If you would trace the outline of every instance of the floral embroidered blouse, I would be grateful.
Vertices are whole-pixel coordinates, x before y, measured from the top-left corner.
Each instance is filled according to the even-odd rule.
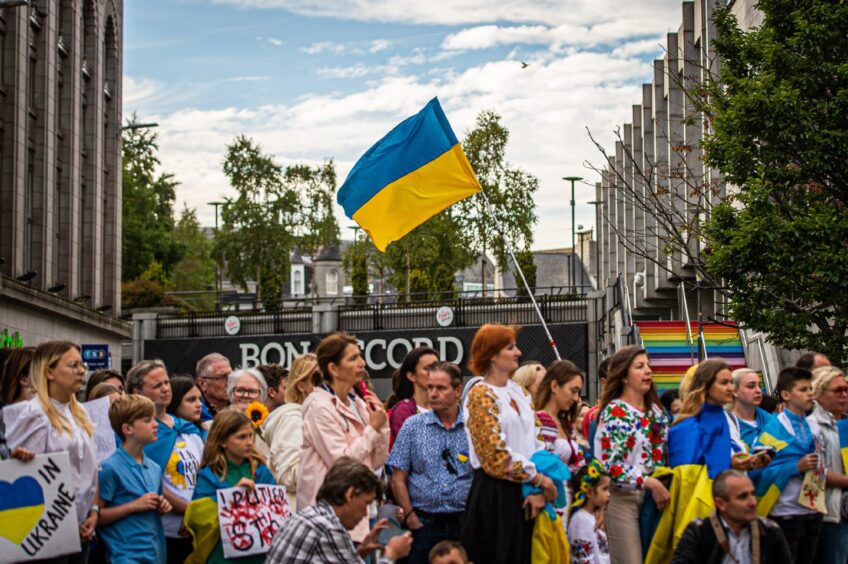
[[[559,436],[557,422],[548,412],[539,411],[535,414],[541,425],[540,436],[544,444],[545,450],[557,455],[566,466],[574,476],[580,468],[586,464],[585,459],[578,443],[572,438],[564,438]],[[566,506],[562,508],[556,508],[556,512],[562,518],[563,526],[568,528],[568,511],[573,500],[573,494],[570,481],[566,480],[565,484],[566,498]]]
[[[606,533],[601,529],[597,527],[595,515],[581,508],[573,514],[568,529],[568,537],[571,553],[571,564],[610,564],[610,557]]]
[[[645,479],[651,475],[655,469],[666,464],[668,425],[666,418],[661,409],[655,405],[646,413],[639,410],[620,399],[615,399],[604,408],[600,415],[598,430],[595,437],[594,452],[610,476],[614,485],[624,489],[641,489]]]

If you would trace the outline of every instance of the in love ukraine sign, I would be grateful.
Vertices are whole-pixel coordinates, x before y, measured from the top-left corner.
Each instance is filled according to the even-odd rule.
[[[68,479],[71,473],[68,454],[64,452],[37,456],[32,461],[24,462],[13,460],[0,461],[0,562],[18,562],[52,557],[80,552],[79,530],[74,501],[75,489]]]

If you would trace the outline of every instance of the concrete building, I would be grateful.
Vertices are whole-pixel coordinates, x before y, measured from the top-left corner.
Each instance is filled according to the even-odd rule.
[[[120,354],[118,343],[129,335],[129,326],[115,319],[120,313],[121,255],[121,117],[123,0],[30,0],[29,5],[0,8],[0,260],[0,331],[18,332],[26,345],[53,338],[111,344],[114,354]]]
[[[621,282],[625,298],[611,301],[629,305],[628,319],[660,319],[671,320],[696,319],[699,310],[704,320],[722,320],[724,300],[720,293],[700,288],[696,265],[699,261],[700,243],[690,229],[709,214],[710,207],[734,188],[726,185],[719,172],[704,165],[701,142],[709,123],[686,94],[699,82],[718,74],[718,62],[712,43],[717,33],[712,19],[717,0],[682,1],[680,28],[666,36],[665,55],[653,61],[652,81],[642,85],[642,96],[620,129],[620,135],[614,146],[607,149],[608,160],[596,185],[596,198],[598,202],[599,288],[607,288]],[[764,336],[748,332],[742,339],[758,347],[747,354],[752,367],[776,372],[784,353],[764,344]],[[762,16],[752,0],[729,0],[728,4],[744,31],[762,24]],[[607,334],[601,349],[611,352],[616,347],[616,339]]]

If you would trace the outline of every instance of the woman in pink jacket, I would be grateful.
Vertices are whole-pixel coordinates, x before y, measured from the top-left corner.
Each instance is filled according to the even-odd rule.
[[[297,492],[297,504],[298,510],[314,504],[318,490],[332,464],[342,456],[347,456],[365,464],[376,471],[382,468],[387,458],[389,434],[386,412],[376,395],[366,389],[363,400],[352,391],[365,375],[365,362],[354,337],[344,333],[337,333],[322,339],[316,351],[319,368],[325,381],[303,403],[303,440]],[[367,516],[350,533],[354,542],[362,542],[369,532]]]

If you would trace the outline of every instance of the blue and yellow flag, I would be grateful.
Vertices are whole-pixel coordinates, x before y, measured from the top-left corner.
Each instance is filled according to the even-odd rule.
[[[770,464],[764,468],[750,471],[749,475],[755,484],[755,492],[758,499],[757,512],[759,516],[768,516],[790,479],[801,475],[797,467],[798,460],[807,454],[814,452],[815,445],[813,440],[803,441],[788,431],[777,417],[772,417],[766,425],[756,442],[755,447],[759,445],[773,446],[777,451]]]
[[[644,560],[645,564],[666,564],[671,562],[675,549],[687,526],[694,519],[708,517],[715,509],[711,490],[712,484],[706,464],[686,463],[671,469],[664,467],[658,468],[652,476],[658,479],[669,474],[673,476],[669,490],[670,500],[668,507],[662,511],[652,535],[650,531],[643,531],[643,550],[646,554]],[[645,506],[654,504],[650,492],[646,492]],[[643,520],[645,514],[643,506]],[[645,545],[649,538],[650,542]]]
[[[848,474],[848,419],[843,419],[838,421],[837,425],[839,437],[839,442],[844,471]]]
[[[367,151],[353,167],[338,193],[337,200],[344,209],[346,216],[356,221],[370,236],[374,244],[380,251],[384,251],[389,243],[397,240],[449,206],[483,190],[436,97],[417,114],[403,121]]]

